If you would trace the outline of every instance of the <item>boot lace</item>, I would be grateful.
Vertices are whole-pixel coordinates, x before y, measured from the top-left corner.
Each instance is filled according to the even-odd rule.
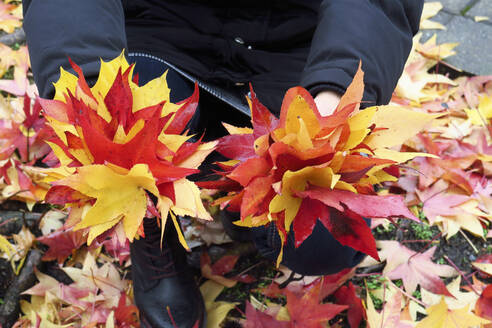
[[[157,273],[149,278],[153,280],[158,280],[174,276],[178,273],[175,268],[172,251],[164,241],[161,248],[160,231],[156,231],[158,227],[155,223],[150,227],[144,223],[145,237],[141,240],[145,245],[142,250],[143,255],[147,256],[149,261],[146,261],[146,266],[153,271]]]

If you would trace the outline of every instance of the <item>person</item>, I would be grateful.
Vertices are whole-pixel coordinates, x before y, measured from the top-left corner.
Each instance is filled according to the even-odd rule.
[[[194,79],[198,80],[202,89],[198,114],[192,121],[192,129],[199,131],[207,130],[207,137],[214,138],[224,133],[219,123],[223,121],[246,124],[248,111],[243,99],[251,82],[260,101],[278,116],[283,95],[288,88],[299,84],[311,92],[323,116],[330,114],[352,79],[361,60],[365,74],[365,104],[385,104],[389,101],[412,46],[412,37],[418,30],[423,0],[108,0],[24,0],[24,25],[34,78],[41,97],[53,97],[53,82],[58,79],[59,67],[69,68],[68,57],[81,66],[88,81],[97,79],[100,58],[110,60],[126,48],[129,61],[135,61],[141,84],[161,74],[167,69],[172,102],[191,95]],[[159,243],[159,231],[150,220],[144,220],[145,237],[131,244],[134,293],[143,327],[203,327],[205,323],[203,302],[186,262],[185,253],[172,229],[166,229],[165,243],[161,251]],[[329,274],[357,264],[363,255],[339,244],[319,222],[312,235],[298,248],[294,248],[290,234],[284,252],[283,263],[294,271],[304,274]],[[279,234],[271,227],[257,228],[249,232],[261,253],[274,260],[280,248]]]

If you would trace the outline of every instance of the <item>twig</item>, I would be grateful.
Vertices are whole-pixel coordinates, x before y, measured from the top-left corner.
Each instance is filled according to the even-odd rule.
[[[442,256],[447,260],[450,265],[456,270],[465,281],[470,288],[474,291],[476,295],[480,296],[480,293],[478,293],[469,280],[464,274],[454,263],[454,262],[449,259],[447,255]]]
[[[400,242],[402,243],[427,243],[432,242],[432,240],[424,239],[426,240],[423,239],[419,240],[404,240]]]
[[[424,303],[423,301],[419,300],[411,295],[409,294],[405,291],[396,285],[390,280],[387,280],[393,287],[397,289],[403,294],[414,301],[426,308],[428,307],[428,304]]]
[[[364,273],[356,274],[353,276],[360,277],[366,277],[373,276],[378,275],[376,276],[381,276],[382,274],[378,272],[373,272],[375,273]]]
[[[473,249],[477,255],[479,252],[479,251],[472,242],[460,228],[459,231],[467,241]]]
[[[256,267],[266,262],[262,260],[255,264],[247,268],[241,272],[236,275],[236,276],[240,276],[251,270]]]
[[[243,316],[246,317],[246,314],[236,305],[234,308]]]
[[[434,235],[432,239],[418,252],[417,252],[411,256],[410,257],[407,262],[411,262],[409,261],[418,254],[421,254],[425,249],[426,251],[427,247],[439,237],[442,235],[442,231],[435,235]]]

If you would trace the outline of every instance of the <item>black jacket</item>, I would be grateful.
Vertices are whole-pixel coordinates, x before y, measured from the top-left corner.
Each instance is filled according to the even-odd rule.
[[[145,52],[157,55],[200,79],[218,83],[232,89],[244,90],[243,83],[252,82],[259,97],[272,111],[278,112],[283,95],[287,88],[297,85],[305,86],[314,94],[326,88],[343,92],[351,80],[361,59],[364,71],[366,88],[364,99],[377,104],[387,103],[400,76],[412,44],[412,37],[418,30],[423,0],[200,0],[24,0],[24,24],[34,77],[41,96],[48,97],[53,93],[52,82],[57,80],[60,66],[68,67],[67,55],[80,65],[89,78],[97,76],[100,58],[107,59],[115,58],[124,47],[130,52]]]

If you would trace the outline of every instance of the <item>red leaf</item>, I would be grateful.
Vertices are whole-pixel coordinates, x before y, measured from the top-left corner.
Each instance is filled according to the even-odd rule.
[[[322,222],[329,221],[330,214],[327,206],[319,201],[308,198],[303,199],[297,214],[293,222],[293,228],[295,235],[295,247],[299,247],[302,243],[306,239],[310,236],[319,217]]]
[[[487,319],[492,320],[492,284],[489,284],[482,292],[482,293],[477,301],[475,305],[475,314],[483,318]]]
[[[379,261],[379,258],[374,237],[373,236],[370,228],[362,217],[356,213],[346,208],[343,214],[334,210],[331,211],[328,219],[321,217],[321,221],[324,225],[331,233],[335,239],[343,245],[348,246],[369,255]]]
[[[127,298],[126,293],[122,292],[119,300],[118,305],[114,310],[114,316],[116,323],[116,327],[124,328],[137,327],[139,326],[138,314],[138,310],[136,306],[130,303],[130,305],[127,305]]]
[[[419,221],[408,209],[405,204],[403,198],[399,195],[393,195],[381,196],[356,194],[352,192],[341,190],[328,190],[324,188],[313,186],[306,191],[298,193],[302,197],[307,197],[319,200],[329,206],[341,210],[340,204],[344,204],[347,208],[361,216],[371,218],[406,217],[415,221]]]
[[[129,113],[132,113],[133,96],[128,81],[129,74],[132,67],[131,65],[122,75],[121,68],[118,69],[118,72],[112,85],[105,97],[104,102],[111,116],[113,121],[117,121],[124,129],[127,134],[131,127],[129,124]]]
[[[258,213],[263,213],[268,210],[268,207],[271,200],[275,195],[272,185],[274,181],[270,175],[266,177],[258,177],[252,180],[249,184],[244,190],[244,194],[242,198],[241,207],[241,220],[251,215],[255,215]]]
[[[278,119],[262,104],[260,102],[256,96],[250,83],[251,105],[251,113],[254,130],[253,134],[255,139],[263,135],[270,134],[273,130],[277,128],[278,124]]]
[[[64,205],[68,203],[75,203],[81,200],[86,200],[90,198],[84,195],[77,191],[67,186],[58,185],[60,186],[55,185],[49,189],[45,197],[45,202],[56,205]]]
[[[272,166],[265,158],[261,157],[253,157],[238,165],[231,173],[227,175],[227,177],[238,182],[243,186],[247,186],[253,178],[261,176],[266,176],[271,170]]]
[[[193,154],[194,154],[197,149],[200,145],[203,138],[203,134],[197,142],[186,142],[177,150],[176,154],[173,158],[173,163],[174,165],[178,165],[183,161]]]
[[[246,320],[244,323],[244,328],[288,328],[293,326],[289,322],[283,321],[279,321],[269,315],[265,313],[255,309],[249,302],[246,302]]]
[[[339,272],[331,275],[327,275],[320,278],[321,282],[320,299],[323,299],[330,295],[335,291],[349,279],[352,278],[356,270],[352,268],[346,268]]]
[[[351,328],[358,328],[363,318],[366,318],[366,313],[364,308],[360,299],[356,294],[354,285],[350,281],[347,286],[342,286],[336,291],[334,295],[336,299],[336,304],[347,305],[349,306],[347,315],[349,323]]]
[[[196,111],[197,105],[198,107],[199,91],[198,85],[199,84],[195,83],[195,87],[192,96],[180,103],[182,106],[177,110],[173,119],[165,131],[168,134],[181,134],[190,120],[193,116]]]
[[[168,116],[160,119],[160,111],[156,110],[144,129],[142,129],[128,142],[124,144],[115,143],[93,127],[84,116],[79,116],[80,125],[83,129],[84,139],[94,159],[94,164],[102,164],[109,162],[123,167],[129,169],[138,163],[146,163],[149,167],[158,184],[177,180],[191,174],[197,173],[199,170],[177,167],[166,161],[163,161],[157,158],[156,149],[158,141],[158,137],[161,132],[162,128],[169,118]]]
[[[319,284],[313,287],[304,294],[300,298],[292,292],[288,290],[284,290],[287,297],[287,307],[291,320],[291,326],[298,328],[315,328],[322,327],[321,323],[325,323],[334,317],[342,311],[349,307],[345,305],[337,305],[329,303],[322,304],[319,297],[320,293],[320,287]]]
[[[209,189],[227,191],[238,191],[242,189],[241,185],[235,181],[228,179],[224,179],[226,180],[218,180],[202,181],[198,181],[194,183],[200,188],[205,189]]]
[[[220,139],[216,149],[219,153],[228,158],[243,161],[249,158],[256,156],[254,149],[254,136],[251,134],[237,134],[233,135],[228,135]]]
[[[339,171],[342,172],[355,172],[369,168],[373,166],[392,163],[396,163],[391,160],[375,158],[367,157],[359,155],[353,155],[349,154],[346,155],[343,163]]]
[[[71,230],[59,230],[44,236],[36,238],[40,242],[49,246],[48,251],[44,255],[42,259],[45,261],[57,260],[59,264],[63,263],[67,257],[71,255],[73,251],[78,249],[87,242],[87,236],[84,236],[84,231],[82,230],[75,231]]]
[[[224,256],[223,256],[215,262],[212,266],[213,273],[219,275],[224,275],[230,272],[234,267],[240,256],[236,255],[226,255]]]

